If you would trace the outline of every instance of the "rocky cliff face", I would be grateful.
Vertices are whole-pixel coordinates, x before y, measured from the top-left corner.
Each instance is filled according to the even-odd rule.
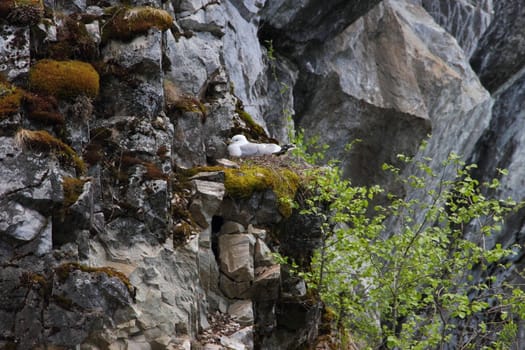
[[[81,344],[83,349],[199,349],[294,349],[319,340],[318,300],[307,292],[303,282],[291,277],[272,260],[271,250],[279,250],[305,260],[316,244],[315,225],[282,207],[282,187],[293,189],[298,180],[287,173],[261,187],[238,187],[240,177],[270,178],[264,164],[238,170],[205,167],[226,156],[226,139],[241,132],[253,139],[288,141],[288,130],[298,128],[330,145],[328,155],[341,160],[346,175],[359,184],[388,183],[378,170],[383,162],[394,162],[398,152],[433,157],[435,168],[452,150],[478,163],[481,180],[497,176],[496,168],[510,169],[499,195],[523,200],[523,147],[524,35],[521,29],[524,8],[520,0],[496,2],[489,0],[440,1],[436,0],[254,1],[245,0],[105,1],[8,1],[0,3],[0,264],[0,347],[23,349],[43,347],[68,348]],[[518,213],[492,242],[507,246],[524,243],[523,213]],[[521,252],[513,262],[516,275],[499,276],[516,280],[523,264]],[[425,151],[418,151],[418,144],[429,134],[433,135]],[[344,145],[357,139],[363,140],[348,152]]]

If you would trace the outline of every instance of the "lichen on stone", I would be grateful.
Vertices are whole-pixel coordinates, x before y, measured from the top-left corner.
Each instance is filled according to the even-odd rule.
[[[25,129],[21,129],[16,133],[15,137],[17,144],[21,147],[31,150],[46,152],[53,154],[58,158],[60,162],[73,166],[78,173],[81,174],[85,173],[86,167],[83,161],[73,149],[62,141],[53,136],[44,130],[33,131]]]
[[[114,39],[124,41],[128,41],[138,36],[146,34],[149,30],[155,28],[162,31],[169,29],[172,25],[174,19],[167,11],[147,6],[130,8],[121,7],[113,8],[112,16],[108,23],[104,26],[103,37],[103,41]]]
[[[70,99],[80,95],[84,95],[90,97],[97,97],[99,90],[99,76],[96,70],[90,64],[85,62],[72,60],[64,61],[57,61],[48,59],[44,59],[39,61],[31,68],[29,76],[29,83],[31,90],[37,92],[54,96],[58,98],[66,99]]]

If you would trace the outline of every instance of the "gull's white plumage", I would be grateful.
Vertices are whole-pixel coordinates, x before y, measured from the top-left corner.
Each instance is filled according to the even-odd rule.
[[[231,142],[227,148],[230,156],[235,157],[247,157],[265,155],[273,154],[281,151],[281,147],[277,144],[261,143],[253,143],[248,141],[244,135],[239,134],[232,137]]]

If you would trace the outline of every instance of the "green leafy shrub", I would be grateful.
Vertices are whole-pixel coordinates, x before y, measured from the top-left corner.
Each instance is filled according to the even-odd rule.
[[[353,186],[349,180],[342,178],[341,171],[334,162],[327,167],[310,169],[309,195],[302,204],[302,214],[321,218],[322,245],[313,256],[310,270],[298,271],[308,284],[319,292],[324,302],[337,312],[338,324],[343,324],[364,348],[401,349],[462,348],[508,348],[517,332],[517,325],[525,316],[525,294],[518,286],[496,280],[494,271],[505,272],[510,266],[505,263],[514,256],[516,247],[504,247],[500,244],[488,245],[488,239],[502,228],[504,218],[522,206],[509,198],[504,200],[491,198],[484,194],[498,187],[499,182],[480,183],[471,174],[476,165],[464,163],[456,154],[452,154],[443,163],[439,173],[430,168],[428,159],[419,161],[400,155],[399,159],[415,167],[417,175],[404,176],[399,169],[389,165],[383,166],[411,193],[418,193],[407,198],[389,194],[378,186]],[[438,188],[427,188],[430,178],[440,179]],[[450,173],[455,175],[451,178],[445,177]]]

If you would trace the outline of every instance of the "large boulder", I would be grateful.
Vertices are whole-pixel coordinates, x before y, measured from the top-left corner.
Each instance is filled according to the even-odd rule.
[[[488,121],[487,109],[490,104],[490,97],[480,84],[455,39],[439,26],[435,22],[422,7],[409,3],[393,1],[384,1],[339,34],[302,57],[303,71],[298,80],[304,82],[299,86],[316,86],[316,89],[296,89],[296,100],[303,108],[297,108],[296,120],[308,136],[322,135],[321,143],[329,144],[328,156],[341,160],[345,173],[357,183],[380,183],[386,181],[379,168],[384,162],[395,163],[397,153],[413,154],[417,152],[419,144],[431,132],[433,136],[425,153],[436,157],[436,167],[450,151],[468,154]],[[349,152],[345,144],[360,140]]]

